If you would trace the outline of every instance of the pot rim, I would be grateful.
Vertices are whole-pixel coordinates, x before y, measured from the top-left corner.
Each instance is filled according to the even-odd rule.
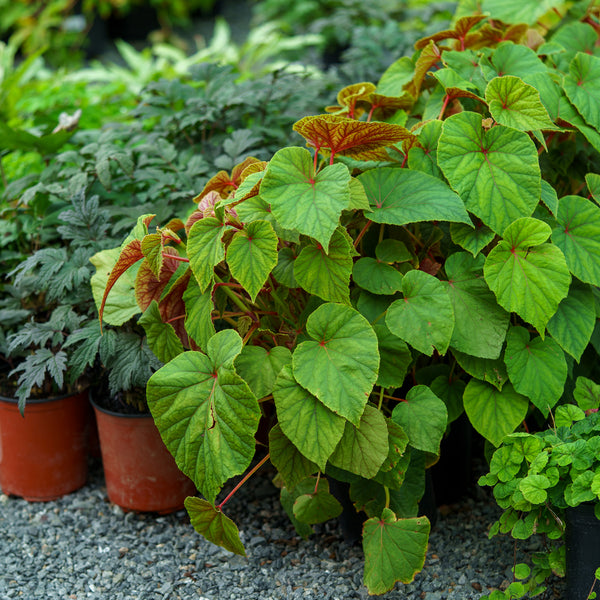
[[[76,396],[87,393],[89,392],[89,388],[85,388],[85,389],[68,393],[63,394],[58,396],[54,396],[43,398],[31,398],[26,400],[25,407],[29,404],[42,404],[57,401]],[[0,395],[0,402],[4,402],[10,404],[18,404],[18,398],[7,397]]]
[[[89,399],[92,406],[97,410],[105,414],[121,418],[129,418],[133,419],[140,418],[153,418],[151,412],[135,414],[125,413],[121,413],[107,409],[97,404],[94,400],[91,393]]]

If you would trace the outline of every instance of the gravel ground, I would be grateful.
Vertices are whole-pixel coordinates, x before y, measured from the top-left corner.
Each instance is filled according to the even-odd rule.
[[[165,516],[125,512],[108,502],[101,467],[94,462],[86,487],[59,500],[45,503],[27,503],[21,499],[0,495],[0,600],[22,598],[26,600],[227,600],[319,599],[324,600],[366,599],[368,595],[362,582],[363,560],[361,545],[350,546],[342,540],[336,520],[315,528],[317,533],[306,542],[298,537],[279,504],[278,493],[267,476],[253,478],[228,503],[226,513],[238,523],[248,558],[237,556],[207,542],[193,530],[184,510]],[[510,567],[514,558],[514,544],[506,537],[487,539],[487,530],[499,512],[480,490],[477,500],[471,499],[443,510],[431,535],[425,568],[410,585],[398,584],[393,591],[381,597],[387,600],[460,600],[479,599],[489,588],[506,586],[511,579]],[[560,582],[546,598],[561,598]]]

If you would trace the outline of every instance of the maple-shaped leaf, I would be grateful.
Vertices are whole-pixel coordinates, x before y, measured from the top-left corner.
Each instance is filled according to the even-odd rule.
[[[339,154],[362,160],[381,159],[383,149],[412,136],[407,129],[399,125],[380,122],[366,122],[353,120],[343,116],[331,115],[318,115],[305,117],[294,124],[294,129],[308,141],[308,145],[314,147],[318,151],[327,150],[331,155],[331,163],[335,154]]]
[[[138,261],[144,258],[141,248],[141,240],[134,239],[124,246],[119,255],[119,257],[109,276],[104,292],[99,310],[99,321],[102,322],[102,318],[107,297],[110,291],[122,274],[130,267]]]
[[[415,44],[415,48],[419,50],[424,48],[432,41],[436,43],[443,40],[453,39],[457,41],[458,49],[463,50],[476,42],[478,36],[472,36],[467,40],[470,30],[481,21],[487,17],[483,15],[474,15],[460,18],[456,23],[454,29],[445,30],[418,40]]]
[[[241,176],[245,169],[252,164],[262,162],[258,159],[253,157],[247,157],[244,161],[233,168],[230,174],[225,171],[220,171],[209,180],[201,192],[193,199],[196,203],[200,202],[205,195],[212,191],[218,192],[221,197],[226,197],[232,191],[236,189],[241,181]]]
[[[345,111],[348,117],[355,119],[359,118],[365,111],[364,105],[357,106],[357,103],[362,100],[368,100],[369,96],[376,90],[376,86],[372,83],[368,82],[362,82],[347,86],[338,92],[337,99],[338,105],[326,107],[326,111],[337,113]]]

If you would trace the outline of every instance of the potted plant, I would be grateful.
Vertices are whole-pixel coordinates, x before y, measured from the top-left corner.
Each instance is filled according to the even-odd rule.
[[[92,271],[85,263],[107,228],[101,221],[107,216],[98,210],[97,198],[87,199],[80,193],[73,198],[69,208],[59,203],[60,209],[46,220],[37,239],[45,244],[21,262],[7,275],[9,282],[6,286],[13,306],[4,308],[4,316],[12,317],[6,335],[7,363],[13,367],[4,373],[3,396],[1,400],[0,443],[2,447],[0,466],[0,485],[5,493],[19,495],[29,500],[48,500],[77,489],[86,482],[89,416],[87,368],[94,362],[94,356],[90,356],[80,331],[87,321],[94,323],[93,303],[85,285]],[[67,242],[63,247],[55,247],[52,236],[44,237],[51,230],[54,237]],[[83,226],[84,235],[64,223],[74,221]]]
[[[600,443],[600,386],[587,378],[578,377],[573,394],[575,402],[558,406],[550,420],[550,428],[535,433],[519,432],[507,436],[491,458],[489,474],[480,479],[480,484],[492,486],[495,499],[504,512],[491,529],[490,536],[506,532],[519,541],[539,534],[547,539],[544,550],[532,555],[533,569],[525,564],[515,565],[515,575],[523,581],[514,581],[505,592],[495,591],[486,598],[520,598],[526,594],[537,595],[544,590],[544,581],[551,573],[567,577],[567,600],[580,600],[590,598],[596,582],[595,572],[600,566],[600,552],[597,541],[600,530],[600,460],[598,450]]]
[[[145,394],[145,386],[148,379],[162,364],[149,349],[141,326],[137,325],[135,315],[140,312],[131,289],[133,282],[125,278],[119,281],[125,302],[104,305],[108,324],[98,342],[99,357],[104,373],[101,383],[94,388],[91,398],[97,425],[108,500],[127,510],[166,513],[182,508],[186,497],[195,493],[195,486],[179,469],[164,444],[148,410]],[[99,304],[109,274],[118,254],[111,250],[97,252],[90,260],[97,269],[91,280],[92,291]],[[95,333],[100,334],[97,320],[94,324]]]
[[[282,147],[266,162],[251,157],[213,176],[198,195],[194,209],[153,229],[153,215],[141,215],[108,278],[103,300],[120,301],[115,283],[135,269],[134,287],[150,346],[165,365],[148,380],[147,401],[166,446],[205,497],[185,502],[196,530],[234,552],[244,553],[235,525],[222,512],[230,496],[216,501],[225,480],[246,472],[242,482],[268,459],[277,467],[282,502],[300,533],[309,535],[312,524],[339,514],[341,507],[330,494],[326,475],[349,483],[353,506],[368,513],[363,529],[366,585],[371,593],[385,593],[398,581],[408,582],[423,565],[429,529],[428,520],[417,515],[426,468],[436,462],[446,426],[464,411],[474,429],[496,447],[529,416],[542,419],[559,400],[572,379],[595,367],[596,290],[600,280],[600,256],[594,246],[600,227],[600,210],[596,205],[600,141],[592,89],[600,59],[595,56],[594,7],[579,14],[583,21],[538,26],[534,34],[526,24],[512,25],[481,15],[459,17],[452,28],[418,41],[415,56],[400,58],[376,84],[364,82],[343,88],[328,114],[302,117],[294,126],[307,145]],[[260,423],[269,422],[267,455],[254,440]],[[573,31],[584,32],[590,55],[572,47]],[[534,24],[539,16],[532,9],[521,17]]]

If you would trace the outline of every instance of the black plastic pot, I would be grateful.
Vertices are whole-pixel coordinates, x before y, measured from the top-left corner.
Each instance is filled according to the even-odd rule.
[[[567,587],[565,600],[586,600],[595,580],[595,571],[600,565],[600,521],[594,515],[594,503],[586,503],[573,508],[569,508],[565,511],[566,531],[565,535],[566,553],[566,571]]]

